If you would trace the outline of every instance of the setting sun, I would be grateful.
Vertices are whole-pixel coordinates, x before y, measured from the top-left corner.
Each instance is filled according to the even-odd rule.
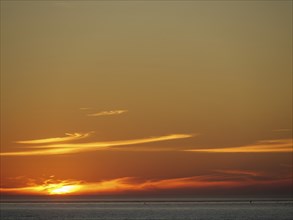
[[[82,186],[79,181],[65,180],[60,180],[48,179],[44,181],[42,185],[37,185],[30,188],[29,191],[32,191],[37,192],[42,194],[57,195],[66,194],[70,194],[79,191],[82,187]]]
[[[77,185],[68,185],[66,186],[60,186],[62,187],[56,186],[58,187],[49,190],[49,193],[52,195],[59,194],[57,195],[62,194],[68,194],[76,191],[81,187]]]

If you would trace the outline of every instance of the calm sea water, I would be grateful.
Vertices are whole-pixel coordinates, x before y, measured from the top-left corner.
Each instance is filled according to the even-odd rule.
[[[168,201],[124,201],[84,202],[3,202],[0,204],[1,208],[1,220],[66,220],[64,219],[83,220],[171,220],[214,220],[218,219],[233,220],[293,220],[293,201],[272,201],[268,200],[264,201],[254,201],[251,203],[248,201]]]

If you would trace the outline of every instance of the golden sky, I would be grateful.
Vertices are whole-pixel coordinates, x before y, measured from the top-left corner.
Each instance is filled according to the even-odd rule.
[[[1,1],[1,194],[45,195],[64,194],[87,195],[134,195],[141,194],[164,195],[239,195],[244,194],[290,196],[292,181],[292,1]]]

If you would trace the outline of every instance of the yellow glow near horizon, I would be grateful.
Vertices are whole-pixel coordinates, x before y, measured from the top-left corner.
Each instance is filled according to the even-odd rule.
[[[68,194],[76,192],[82,188],[82,186],[79,181],[63,180],[57,180],[49,179],[44,181],[44,184],[38,186],[32,187],[31,186],[31,190],[41,192],[43,195],[43,193],[51,195],[57,195]]]
[[[191,189],[198,190],[212,188],[223,189],[228,188],[256,186],[288,186],[292,184],[290,177],[284,176],[281,178],[268,178],[267,174],[257,173],[257,174],[250,171],[242,170],[222,170],[211,175],[192,176],[180,178],[154,179],[139,180],[132,177],[125,177],[94,182],[86,182],[66,180],[61,180],[53,181],[52,179],[46,180],[44,184],[27,187],[9,188],[0,188],[0,193],[8,194],[31,195],[48,195],[52,196],[65,195],[112,195],[131,192],[155,192],[161,190],[172,190],[176,189],[180,190],[187,189]],[[247,178],[243,178],[243,174],[245,174]],[[228,177],[233,177],[233,179],[227,178]],[[259,177],[266,177],[260,179]]]
[[[65,183],[61,182],[62,183],[54,183],[46,185],[39,186],[34,188],[34,190],[46,192],[46,194],[55,195],[69,194],[72,193],[77,192],[81,187],[82,186],[78,184],[66,185],[69,183]]]
[[[74,192],[75,192],[81,187],[77,185],[67,185],[65,186],[57,187],[49,190],[49,193],[52,195],[68,194]]]

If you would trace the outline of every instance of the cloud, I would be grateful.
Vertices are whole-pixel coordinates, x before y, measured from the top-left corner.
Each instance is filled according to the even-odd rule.
[[[93,132],[88,132],[90,133],[66,133],[66,136],[64,137],[58,137],[42,139],[27,140],[21,141],[16,141],[16,143],[25,144],[46,144],[60,142],[65,142],[72,141],[89,137]]]
[[[208,175],[193,176],[180,178],[156,179],[144,179],[144,180],[132,177],[125,177],[94,182],[88,182],[77,180],[54,180],[54,178],[50,178],[46,180],[37,181],[32,185],[30,180],[30,185],[22,186],[11,188],[0,188],[0,193],[13,194],[30,194],[49,195],[60,194],[83,195],[89,195],[118,194],[138,192],[144,192],[148,193],[150,192],[171,191],[182,190],[185,192],[192,190],[196,190],[200,191],[205,190],[217,190],[221,191],[225,189],[229,191],[231,189],[255,187],[258,190],[263,187],[277,188],[281,186],[291,186],[292,182],[291,177],[285,177],[275,178],[258,174],[257,176],[248,174],[254,171],[238,170],[239,172],[221,170],[222,174],[216,173],[212,173]],[[247,172],[248,177],[242,177]]]
[[[128,110],[113,110],[109,111],[104,111],[95,113],[89,114],[86,116],[95,117],[100,116],[104,116],[117,115],[122,114],[128,112]]]
[[[55,144],[45,145],[29,146],[29,148],[34,150],[19,151],[13,152],[4,152],[0,153],[1,156],[22,156],[45,155],[52,155],[65,154],[74,153],[85,152],[110,149],[115,150],[115,149],[110,147],[116,147],[140,144],[158,142],[171,140],[189,138],[195,136],[191,134],[172,134],[168,135],[156,137],[143,138],[139,139],[125,140],[116,141],[100,142],[77,143]]]
[[[33,180],[31,179],[27,186],[21,187],[16,187],[8,188],[6,187],[0,188],[0,193],[13,194],[32,194],[47,195],[51,195],[56,194],[54,195],[62,194],[66,194],[70,192],[75,192],[75,191],[80,189],[82,181],[70,180],[55,180],[51,178],[46,180],[42,180],[42,183],[37,183],[40,181],[38,180]]]
[[[183,150],[185,151],[192,152],[196,152],[217,153],[267,153],[274,152],[278,153],[287,152],[293,152],[292,143],[292,139],[279,139],[275,140],[262,140],[257,142],[257,143],[250,145],[241,146],[237,147],[217,148],[199,149],[193,149]]]
[[[1,151],[0,156],[31,156],[48,155],[55,155],[71,153],[77,152],[75,151],[70,149],[66,149],[64,148],[62,149],[53,149],[35,150],[22,151],[8,152],[2,152]]]
[[[239,175],[250,176],[256,177],[257,176],[262,176],[262,173],[250,170],[215,170],[213,171],[225,174]]]

